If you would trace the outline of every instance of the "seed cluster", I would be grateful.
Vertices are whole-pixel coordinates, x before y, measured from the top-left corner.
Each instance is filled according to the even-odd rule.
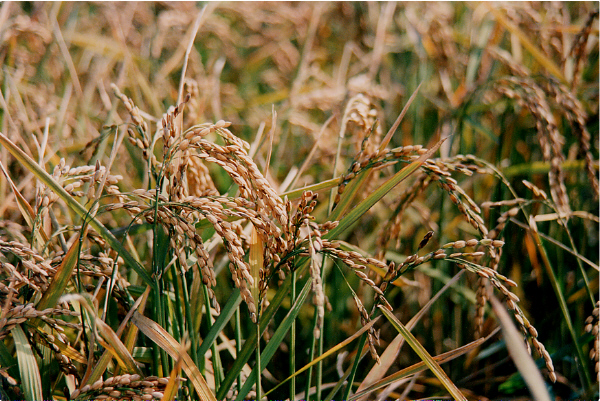
[[[588,53],[589,53],[588,46],[588,41],[593,28],[594,19],[598,18],[599,10],[597,9],[590,12],[587,20],[581,29],[573,39],[573,43],[569,52],[569,56],[574,55],[575,60],[574,63],[573,79],[571,83],[571,88],[575,88],[579,82],[581,75],[581,68]]]
[[[548,174],[550,192],[553,200],[562,214],[570,211],[569,202],[564,181],[564,173],[561,166],[565,159],[562,150],[565,140],[558,129],[556,120],[547,101],[548,94],[531,78],[508,77],[500,80],[495,85],[495,90],[499,93],[516,100],[519,105],[527,109],[535,118],[537,137],[541,147],[544,159],[550,163],[550,170]]]
[[[111,377],[105,380],[101,379],[92,384],[88,384],[72,392],[70,396],[71,400],[80,400],[90,399],[112,401],[128,400],[135,401],[139,401],[162,400],[165,390],[170,378],[151,376],[145,377],[135,374],[125,374],[123,375]]]
[[[596,302],[596,305],[591,316],[587,317],[585,323],[585,328],[586,332],[590,333],[594,336],[593,345],[589,352],[590,359],[595,362],[595,368],[597,379],[600,378],[600,365],[599,361],[600,351],[600,327],[599,322],[600,306],[600,302]]]
[[[57,329],[59,333],[64,330],[60,326],[68,327],[72,328],[79,329],[80,325],[53,318],[51,316],[78,316],[78,313],[67,309],[59,308],[49,308],[42,310],[36,310],[33,303],[29,303],[25,305],[19,304],[9,309],[7,313],[0,318],[0,339],[4,338],[16,325],[21,324],[31,319],[39,318],[45,322],[50,326]]]

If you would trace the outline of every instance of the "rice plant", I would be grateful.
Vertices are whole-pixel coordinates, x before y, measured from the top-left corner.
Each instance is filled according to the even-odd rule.
[[[0,367],[0,399],[52,400],[395,399],[598,398],[598,223],[598,10],[595,3],[210,3],[5,3],[0,6]]]

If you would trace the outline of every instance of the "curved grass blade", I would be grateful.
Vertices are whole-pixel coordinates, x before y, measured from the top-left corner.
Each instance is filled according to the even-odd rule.
[[[22,389],[26,400],[31,401],[43,400],[42,391],[41,378],[37,362],[27,338],[20,325],[16,325],[11,331],[14,340],[18,363],[20,376],[22,384]]]
[[[530,233],[533,237],[542,261],[544,267],[551,283],[561,310],[565,324],[566,324],[576,350],[579,360],[578,362],[582,364],[582,368],[583,372],[582,376],[587,388],[591,388],[591,379],[588,372],[587,359],[583,351],[571,319],[570,314],[566,300],[565,301],[564,291],[556,277],[552,264],[540,237],[535,219],[533,216],[529,216]]]
[[[189,355],[185,352],[180,352],[181,346],[165,329],[152,320],[134,311],[131,321],[148,337],[161,348],[169,354],[173,359],[182,358],[182,368],[191,382],[202,401],[216,401],[216,399],[198,368],[194,363]]]
[[[600,272],[600,266],[579,253],[575,250],[568,247],[562,243],[551,237],[545,234],[538,231],[537,234],[546,241],[547,241],[567,252],[596,270]],[[514,218],[510,218],[510,222],[518,226],[527,230],[529,226],[519,221]],[[572,214],[575,215],[576,211]],[[597,288],[594,290],[597,291]],[[537,215],[536,218],[537,221]]]
[[[211,328],[203,340],[202,343],[198,349],[198,357],[202,358],[222,331],[225,326],[230,320],[242,301],[239,290],[240,289],[235,288],[226,304],[221,310],[221,312],[211,327]]]
[[[51,308],[55,306],[58,300],[63,294],[79,258],[79,241],[75,239],[71,247],[65,255],[52,280],[49,286],[36,306],[37,310],[43,310],[47,308]],[[36,326],[41,323],[41,319],[36,319]]]
[[[266,366],[273,356],[283,340],[285,335],[289,330],[293,322],[296,318],[306,299],[311,287],[310,285],[310,281],[307,281],[296,301],[280,324],[264,349],[260,356],[261,366]],[[256,381],[256,377],[262,373],[255,368],[247,379],[241,390],[238,393],[236,400],[239,401],[245,397]]]
[[[411,346],[425,364],[435,375],[449,392],[455,400],[462,400],[466,401],[465,397],[432,357],[423,347],[403,324],[395,317],[393,313],[380,306],[378,307],[390,322],[405,339],[407,343]]]
[[[242,350],[238,353],[234,363],[230,368],[216,394],[217,399],[224,399],[226,395],[241,371],[248,361],[255,349],[256,337],[256,331],[252,331],[246,338]],[[285,298],[286,298],[291,286],[291,275],[288,276],[280,287],[267,308],[261,315],[260,324],[260,334],[264,333],[269,323]],[[309,264],[301,262],[298,269],[298,276],[304,276]],[[306,280],[305,287],[310,285],[310,281]]]
[[[94,326],[94,332],[98,334],[97,339],[98,343],[108,350],[118,362],[120,366],[128,372],[143,375],[130,353],[110,326],[99,318],[96,311],[93,306],[88,294],[69,294],[60,298],[58,302],[77,302],[90,313]]]
[[[28,226],[33,230],[34,226],[35,213],[33,209],[20,192],[13,182],[5,168],[3,164],[0,161],[0,168],[5,176],[15,196],[17,203],[19,209]],[[46,233],[42,230],[37,229],[34,234],[39,244],[45,244],[48,240]]]
[[[78,362],[82,364],[87,364],[88,361],[84,355],[70,345],[64,343],[56,339],[54,343],[58,348],[62,354],[66,356],[72,360]],[[36,330],[47,335],[50,334],[48,331],[41,327],[38,327]]]
[[[32,159],[9,139],[4,134],[0,133],[0,143],[28,170],[33,174],[65,202],[69,208],[83,219],[89,221],[90,226],[96,230],[108,244],[112,248],[120,254],[128,265],[130,265],[147,284],[154,287],[154,281],[146,270],[123,246],[109,230],[100,222],[95,218],[90,218],[88,211],[68,193],[45,171]]]
[[[81,382],[82,386],[94,383],[103,375],[109,364],[112,358],[112,356],[108,349],[105,351],[94,366],[95,367],[89,369]],[[147,287],[143,294],[139,297],[121,323],[115,334],[120,338],[134,311],[139,311],[143,313],[150,290],[150,287]],[[129,353],[133,352],[135,338],[137,337],[138,328],[134,325],[130,325],[123,342]]]
[[[333,347],[313,360],[309,363],[281,382],[276,386],[268,392],[264,394],[266,396],[288,381],[302,373],[310,368],[319,362],[330,356],[336,354],[340,350],[353,341],[361,335],[371,327],[379,320],[380,316],[378,316],[363,327],[351,336],[346,339]]]
[[[134,374],[132,373],[142,374],[136,362],[128,351],[124,344],[120,340],[109,326],[100,319],[96,318],[96,324],[99,332],[106,341],[97,340],[101,345],[112,353],[119,363],[120,366],[128,372]]]
[[[289,200],[294,200],[300,198],[304,192],[309,190],[313,192],[317,192],[326,190],[334,188],[340,184],[340,178],[336,177],[331,179],[322,181],[318,183],[309,185],[301,188],[288,191],[280,194],[281,199],[287,196]]]
[[[372,384],[368,387],[361,391],[359,391],[347,400],[349,401],[353,401],[366,396],[372,392],[382,388],[386,387],[395,382],[406,378],[417,373],[427,370],[427,367],[424,362],[420,362],[403,369]],[[432,358],[439,364],[448,362],[456,358],[472,351],[494,336],[501,328],[497,328],[484,338],[481,338],[470,343],[442,354],[438,355]]]
[[[383,151],[389,143],[395,132],[399,126],[408,110],[408,109],[416,97],[423,83],[423,80],[417,87],[411,96],[407,101],[400,114],[386,135],[381,142],[379,147],[379,151]]]
[[[349,366],[342,376],[340,378],[328,395],[324,401],[331,401],[336,394],[347,381],[347,379],[354,370],[354,364]],[[368,344],[364,344],[367,342],[363,340],[362,346],[362,350],[359,357],[357,362],[355,364],[359,363],[366,355],[369,351]]]
[[[498,317],[509,353],[517,368],[521,374],[534,399],[538,401],[550,401],[551,399],[546,388],[546,385],[542,376],[534,361],[523,344],[523,338],[514,324],[503,306],[493,294],[490,294],[490,301],[495,314]]]
[[[330,220],[336,220],[347,210],[357,193],[361,192],[364,185],[372,170],[367,170],[362,174],[361,174],[349,183],[336,208],[332,213]],[[423,82],[421,82],[406,103],[393,125],[382,140],[378,149],[380,152],[384,150],[389,143],[395,132],[402,121],[410,106],[416,97]]]
[[[161,401],[171,401],[175,400],[179,388],[179,384],[180,380],[179,379],[181,370],[182,360],[181,356],[177,360],[175,365],[170,374],[168,383],[164,390],[163,395]],[[180,355],[186,352],[182,348]]]
[[[384,351],[380,358],[380,364],[376,364],[367,375],[357,390],[358,393],[373,383],[381,379],[391,366],[396,359],[404,342],[404,338],[400,333]],[[428,301],[426,305],[421,308],[417,314],[413,316],[406,326],[407,330],[411,331],[417,323],[446,290],[459,280],[464,273],[464,270],[461,270],[441,289]]]
[[[339,225],[324,236],[327,238],[335,238],[354,223],[370,209],[375,204],[397,185],[420,167],[428,158],[432,156],[447,138],[443,138],[424,154],[403,168],[379,187],[355,207],[345,216],[340,221]],[[341,214],[340,203],[332,212],[329,218],[331,220],[337,220]],[[369,171],[363,171],[356,180],[360,179],[361,175],[366,176]],[[344,193],[350,191],[348,187]]]

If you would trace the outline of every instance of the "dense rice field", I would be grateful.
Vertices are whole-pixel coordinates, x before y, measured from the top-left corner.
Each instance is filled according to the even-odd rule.
[[[26,400],[405,399],[598,399],[599,190],[598,185],[599,132],[598,4],[594,2],[443,3],[307,2],[290,3],[4,2],[0,9],[0,400]]]

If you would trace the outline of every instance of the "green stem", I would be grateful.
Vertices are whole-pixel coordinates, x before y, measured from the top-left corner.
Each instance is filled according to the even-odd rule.
[[[329,393],[327,397],[323,400],[326,401],[331,401],[335,395],[339,390],[342,386],[344,381],[346,381],[353,367],[349,367],[345,372],[336,385]],[[359,360],[363,360],[361,359],[364,358],[368,351],[368,349],[363,349],[360,354],[360,356]]]
[[[173,285],[173,289],[175,296],[175,309],[174,313],[177,320],[178,329],[179,333],[179,338],[175,337],[177,341],[181,342],[181,338],[185,332],[184,319],[182,312],[184,309],[181,301],[179,283],[176,265],[175,262],[171,267],[171,272]]]
[[[595,297],[591,289],[589,279],[580,258],[575,258],[579,269],[585,284],[584,286],[591,302],[591,306],[594,307],[595,305]],[[563,226],[568,237],[573,251],[577,250],[576,246],[570,231],[565,220],[566,219],[559,219],[560,224]]]
[[[296,318],[292,322],[290,330],[290,357],[289,361],[290,365],[290,375],[293,375],[295,372],[295,368],[296,360],[295,362],[296,339]],[[296,286],[297,274],[295,270],[292,270],[291,302],[291,306],[295,304],[297,296]],[[290,400],[294,400],[296,392],[296,384],[295,377],[292,377],[290,384]]]
[[[260,401],[262,397],[261,392],[261,383],[262,369],[261,365],[260,344],[261,332],[260,328],[259,319],[255,325],[256,331],[256,372],[257,370],[256,379],[256,401]]]
[[[338,137],[338,139],[336,151],[333,170],[333,175],[332,180],[336,179],[337,175],[337,171],[339,163],[340,156],[343,137],[343,133],[342,131]],[[335,188],[336,187],[332,188],[330,192],[329,202],[328,209],[330,213],[332,209],[335,197]]]
[[[311,386],[312,366],[307,370],[306,377],[305,392],[305,396],[307,401],[309,400],[309,394]],[[313,336],[309,350],[309,354],[308,355],[310,360],[314,359],[315,350],[317,341]],[[312,326],[314,331],[315,326],[316,328],[317,317],[316,312],[313,318],[313,322]]]
[[[322,328],[321,334],[318,340],[318,349],[317,346],[317,340],[313,335],[309,352],[309,357],[312,361],[315,355],[315,348],[317,348],[317,355],[320,356],[323,352],[323,341],[324,331]],[[321,400],[322,361],[319,361],[316,366],[316,382],[315,380],[316,389],[315,400]],[[306,400],[309,400],[309,394],[311,386],[312,366],[308,370],[306,376],[307,377],[305,389],[305,394]],[[321,274],[321,280],[323,288],[323,292],[325,293],[325,283],[324,279],[325,261],[325,254],[321,254],[322,258],[321,267],[322,265]],[[312,330],[313,334],[317,325],[318,319],[316,311],[314,313],[312,325]]]
[[[316,387],[315,400],[321,400],[322,392],[323,367],[323,361],[318,361],[316,368],[316,372],[315,383]],[[319,356],[323,354],[324,346],[323,332],[319,339],[318,349],[317,351]]]
[[[364,347],[366,343],[367,337],[367,333],[363,333],[360,338],[356,350],[356,356],[351,370],[347,380],[347,385],[344,391],[342,398],[344,400],[348,400],[352,387],[355,376],[358,369],[358,366],[361,360],[361,352]]]
[[[291,285],[291,276],[289,276],[280,287],[267,308],[260,316],[260,331],[251,333],[248,337],[236,359],[218,390],[216,397],[218,399],[224,399],[230,387],[236,379],[238,374],[249,359],[254,350],[254,344],[256,340],[255,336],[265,331],[268,325],[283,301],[286,298]],[[308,266],[307,259],[300,263],[298,276],[302,277],[306,274]]]
[[[584,354],[581,346],[579,342],[568,311],[568,306],[559,283],[555,275],[550,261],[544,246],[540,237],[538,234],[533,217],[530,217],[531,232],[534,238],[535,243],[542,259],[543,264],[548,275],[561,309],[562,314],[574,344],[580,364],[582,365],[583,377],[586,389],[590,389],[591,385],[591,380],[587,364],[587,358]]]
[[[215,384],[217,388],[221,383],[224,377],[222,366],[216,344],[216,341],[213,341],[211,345],[211,350]],[[202,284],[202,287],[206,309],[206,321],[207,329],[210,330],[213,324],[213,321],[210,310],[210,298],[206,284]]]
[[[241,349],[242,338],[241,327],[241,317],[239,305],[235,311],[235,337],[236,359],[240,355]],[[239,392],[242,387],[242,375],[240,370],[237,379],[237,388]]]
[[[185,274],[181,274],[182,284],[182,290],[185,306],[185,318],[187,325],[187,330],[189,334],[190,338],[191,348],[190,350],[192,359],[196,365],[196,366],[200,367],[197,351],[198,350],[197,335],[194,328],[194,320],[191,313],[190,300],[186,277]]]
[[[158,305],[158,314],[160,319],[159,322],[160,326],[167,330],[167,318],[165,313],[166,309],[164,304],[165,300],[163,298],[162,294],[164,294],[164,286],[161,280],[157,284],[159,287],[159,292],[156,298],[158,302],[155,303]],[[164,376],[168,375],[170,372],[168,355],[164,349],[160,348],[161,362]]]

